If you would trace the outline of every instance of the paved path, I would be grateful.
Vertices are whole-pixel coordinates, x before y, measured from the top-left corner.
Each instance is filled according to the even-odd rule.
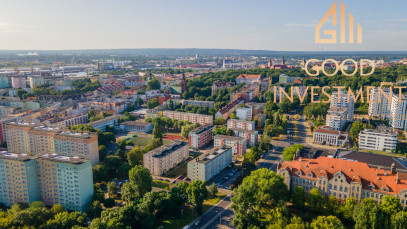
[[[226,226],[232,228],[231,223],[232,218],[233,220],[233,210],[231,209],[230,208],[232,204],[230,199],[232,198],[230,196],[226,196],[225,198],[220,201],[205,213],[201,216],[199,217],[191,223],[189,225],[191,229],[205,229],[224,228],[224,226]],[[194,224],[199,221],[199,226]]]

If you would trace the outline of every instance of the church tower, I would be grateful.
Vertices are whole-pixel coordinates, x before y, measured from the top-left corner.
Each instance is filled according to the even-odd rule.
[[[186,83],[185,72],[183,69],[181,84],[181,93],[182,93],[186,91]]]

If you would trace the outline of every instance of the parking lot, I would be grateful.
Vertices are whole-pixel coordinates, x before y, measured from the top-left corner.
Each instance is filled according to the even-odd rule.
[[[238,169],[235,165],[234,167],[227,168],[222,171],[214,177],[207,182],[208,185],[212,184],[214,182],[217,186],[219,188],[229,189],[230,184],[238,177],[241,171],[239,167]]]

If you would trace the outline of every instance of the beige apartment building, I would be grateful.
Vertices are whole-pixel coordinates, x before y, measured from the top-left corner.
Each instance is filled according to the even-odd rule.
[[[200,123],[198,124],[203,125],[213,124],[213,116],[211,115],[196,114],[192,113],[182,112],[166,110],[162,112],[162,117],[167,117],[171,119],[174,119],[183,121],[187,121],[194,124]]]
[[[189,157],[189,146],[186,142],[180,141],[173,141],[173,142],[162,146],[143,155],[144,166],[149,170],[151,174],[159,176],[161,175],[170,169],[176,166],[176,165]]]
[[[64,131],[58,128],[52,128],[41,126],[40,127],[29,123],[18,123],[12,122],[5,125],[4,129],[6,134],[6,138],[8,149],[11,153],[36,155],[37,156],[41,156],[45,154],[56,154],[64,156],[78,156],[82,158],[89,159],[92,161],[92,165],[95,165],[99,163],[98,138],[96,134],[80,133],[73,133],[69,131]]]

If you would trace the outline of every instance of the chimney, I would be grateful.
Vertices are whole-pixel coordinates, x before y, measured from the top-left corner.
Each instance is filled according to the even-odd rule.
[[[399,173],[397,172],[396,180],[396,184],[398,184],[399,177]]]
[[[395,163],[392,163],[391,168],[391,174],[395,174],[396,172],[396,167]]]
[[[300,163],[302,160],[302,158],[300,156],[299,159]]]
[[[385,169],[384,171],[384,176],[388,175],[387,174],[387,171]]]

